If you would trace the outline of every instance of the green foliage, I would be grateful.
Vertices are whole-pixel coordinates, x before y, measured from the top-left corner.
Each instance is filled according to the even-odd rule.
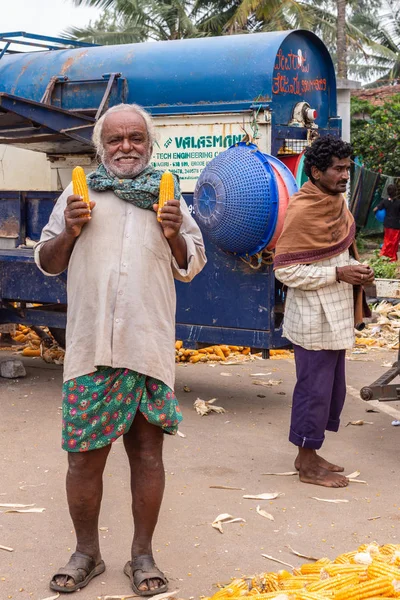
[[[379,250],[375,250],[375,257],[369,261],[369,264],[374,271],[375,277],[376,278],[395,279],[397,274],[398,262],[391,262],[389,258],[383,256],[379,256]]]
[[[356,239],[356,243],[358,251],[360,254],[364,252],[366,248],[365,239],[365,237],[361,231],[357,236]]]
[[[373,171],[400,178],[400,94],[396,94],[381,106],[373,106],[369,102],[352,99],[351,141],[356,155],[360,157],[365,167]]]

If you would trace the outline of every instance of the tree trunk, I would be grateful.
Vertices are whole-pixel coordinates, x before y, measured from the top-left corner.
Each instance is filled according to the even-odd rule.
[[[336,0],[337,8],[337,74],[338,78],[347,79],[347,51],[346,28],[346,8],[347,0]]]

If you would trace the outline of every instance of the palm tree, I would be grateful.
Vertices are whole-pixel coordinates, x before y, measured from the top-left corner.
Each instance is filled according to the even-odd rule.
[[[347,22],[346,15],[347,0],[336,0],[337,8],[337,41],[336,45],[337,59],[337,72],[338,78],[347,79],[348,70],[347,65],[347,48],[346,25]]]
[[[384,7],[384,12],[380,17],[378,27],[376,22],[370,15],[361,13],[358,15],[357,26],[365,33],[365,46],[369,48],[368,56],[370,65],[372,64],[369,75],[373,74],[378,75],[378,79],[366,87],[371,87],[397,83],[400,83],[400,6],[398,0],[386,0]]]
[[[69,28],[64,33],[84,41],[94,41],[101,44],[110,44],[129,43],[148,40],[171,40],[198,36],[199,32],[191,15],[193,8],[193,2],[185,0],[128,0],[73,0],[78,7],[83,5],[105,9],[105,13],[99,20],[85,28]]]
[[[347,77],[347,72],[360,78],[371,78],[371,74],[400,77],[400,11],[397,0],[386,0],[388,5],[387,13],[381,18],[376,10],[381,7],[383,0],[159,0],[72,0],[75,4],[102,8],[106,11],[101,19],[85,28],[70,28],[66,33],[79,39],[104,44],[113,44],[157,40],[164,40],[213,35],[220,35],[304,28],[312,30],[321,37],[337,64],[339,77]]]

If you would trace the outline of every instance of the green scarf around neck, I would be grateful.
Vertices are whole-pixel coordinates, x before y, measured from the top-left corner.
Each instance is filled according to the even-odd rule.
[[[121,179],[109,173],[101,162],[96,171],[87,176],[87,181],[89,188],[99,192],[110,190],[117,196],[123,200],[131,203],[140,208],[152,210],[153,204],[158,203],[159,191],[160,183],[163,172],[155,169],[151,166],[146,167],[142,172],[132,179]],[[181,194],[179,180],[178,176],[173,173],[174,183],[174,198],[179,201]]]

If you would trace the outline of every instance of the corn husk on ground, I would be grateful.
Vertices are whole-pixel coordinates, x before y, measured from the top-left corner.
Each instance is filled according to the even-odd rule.
[[[380,546],[375,544],[363,545],[356,551],[340,555],[333,562],[327,558],[323,558],[313,563],[306,563],[290,572],[283,570],[276,572],[268,572],[249,578],[236,579],[213,595],[210,600],[238,600],[247,597],[253,597],[258,600],[359,600],[383,598],[400,598],[400,545],[391,544]]]
[[[389,302],[383,301],[373,307],[373,313],[377,318],[376,322],[367,324],[364,330],[356,333],[356,346],[361,347],[385,347],[391,349],[398,349],[400,322],[400,304],[395,306]]]
[[[43,327],[43,331],[47,334],[46,344],[33,329],[23,325],[18,325],[16,332],[12,337],[22,348],[21,351],[22,356],[31,357],[41,357],[46,363],[63,364],[65,352],[52,337],[48,329]]]
[[[182,341],[178,340],[175,344],[175,355],[176,363],[188,363],[192,364],[209,362],[238,363],[261,358],[261,353],[252,354],[249,347],[229,345],[215,345],[202,348],[197,350],[185,348]],[[288,350],[270,350],[270,358],[274,359],[283,358],[289,358],[293,356],[292,352]]]

